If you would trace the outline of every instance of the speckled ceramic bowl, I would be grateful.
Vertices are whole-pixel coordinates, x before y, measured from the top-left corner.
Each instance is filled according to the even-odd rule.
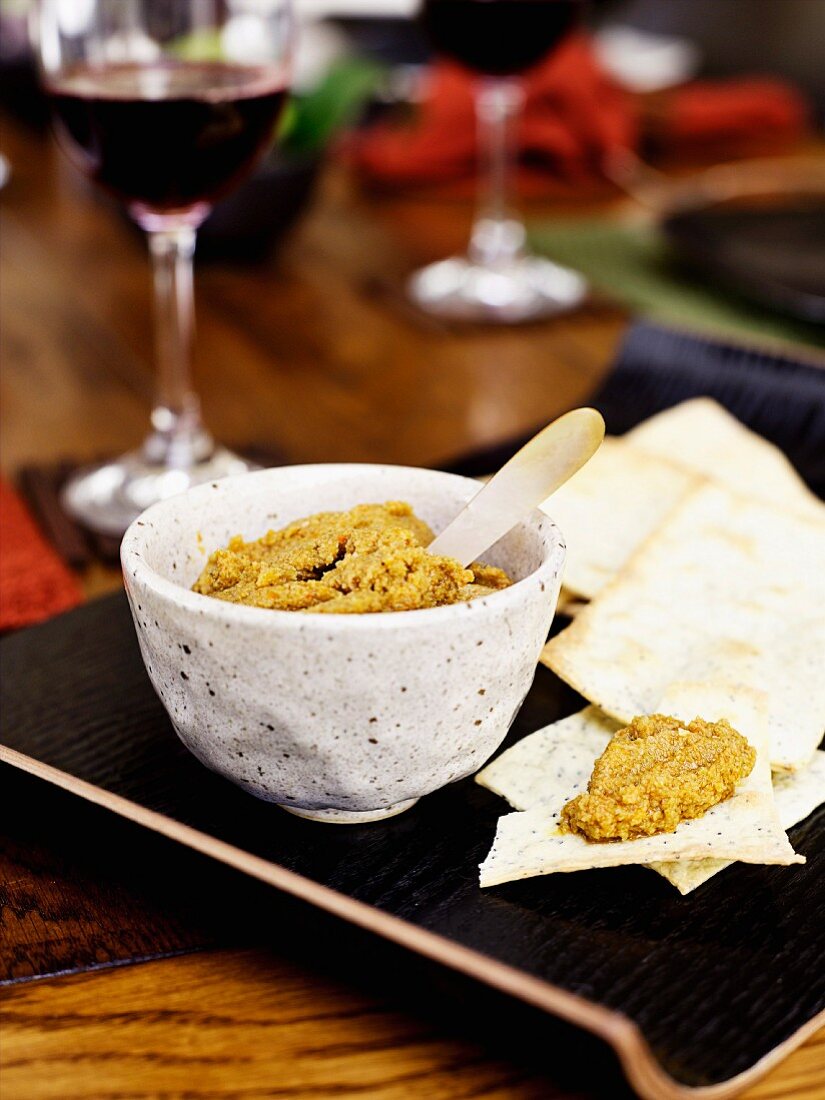
[[[255,795],[304,816],[324,821],[361,822],[389,817],[411,806],[418,798],[478,769],[501,743],[530,686],[556,606],[565,551],[560,533],[549,519],[537,512],[493,547],[484,559],[509,571],[519,583],[474,601],[427,610],[363,615],[314,615],[239,606],[193,593],[190,588],[204,566],[205,554],[239,533],[250,539],[316,511],[346,509],[357,503],[404,499],[438,532],[480,487],[472,480],[424,469],[371,465],[316,465],[271,469],[201,486],[149,508],[125,533],[121,554],[126,587],[146,669],[182,741],[204,764]]]

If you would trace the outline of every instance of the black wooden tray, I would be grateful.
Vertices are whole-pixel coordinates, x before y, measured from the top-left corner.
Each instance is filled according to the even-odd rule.
[[[682,1095],[683,1089],[728,1082],[732,1091],[812,1031],[825,1002],[825,908],[822,889],[824,812],[793,830],[794,844],[810,861],[803,868],[736,867],[683,900],[663,879],[639,867],[556,876],[480,891],[476,867],[489,847],[503,802],[468,779],[433,795],[396,820],[365,826],[331,826],[302,821],[247,795],[202,767],[178,742],[143,670],[125,597],[116,594],[1,642],[3,759],[357,923],[594,1032],[613,1044],[636,1091],[655,1100]],[[543,668],[508,740],[517,738],[581,705],[577,697]]]
[[[480,891],[476,866],[487,852],[503,802],[468,779],[434,794],[397,819],[366,826],[329,826],[299,820],[253,798],[203,768],[180,746],[143,670],[125,598],[118,594],[2,641],[1,759],[270,883],[329,912],[593,1033],[613,1046],[632,1085],[643,1097],[728,1096],[760,1075],[825,1021],[825,844],[825,808],[791,831],[794,846],[809,858],[806,866],[786,868],[733,867],[684,899],[656,874],[636,867],[552,876]],[[743,419],[760,427],[787,449],[812,484],[819,488],[825,377],[816,367],[731,349],[645,327],[630,333],[620,364],[597,400],[614,431],[632,425],[631,404],[644,416],[689,394],[697,370],[708,378],[696,392],[715,392]],[[542,668],[506,743],[579,708],[582,700]],[[576,1056],[573,1044],[553,1051],[553,1059]]]

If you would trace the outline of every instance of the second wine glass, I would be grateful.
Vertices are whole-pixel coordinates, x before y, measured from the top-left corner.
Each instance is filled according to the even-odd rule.
[[[509,206],[508,173],[515,156],[515,135],[524,99],[521,74],[546,57],[577,22],[581,0],[425,0],[422,10],[423,25],[437,52],[463,64],[476,75],[476,106],[482,181],[480,199],[467,255],[437,262],[412,275],[408,291],[422,309],[457,320],[511,323],[532,320],[570,310],[582,302],[588,287],[582,275],[527,252],[525,225]]]
[[[35,35],[45,87],[52,104],[58,139],[72,160],[95,182],[121,200],[147,234],[154,275],[157,386],[150,433],[139,449],[73,477],[64,489],[64,501],[70,511],[93,529],[117,535],[148,505],[193,485],[247,469],[250,464],[215,442],[202,423],[190,365],[194,313],[192,267],[196,231],[216,200],[237,184],[270,147],[285,99],[292,38],[290,0],[67,0],[42,0],[36,9]]]

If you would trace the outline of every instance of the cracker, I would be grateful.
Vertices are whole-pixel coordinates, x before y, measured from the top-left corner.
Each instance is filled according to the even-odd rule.
[[[737,495],[720,486],[706,484],[691,492],[610,584],[565,629],[545,646],[541,660],[591,702],[624,723],[638,714],[650,714],[673,681],[722,679],[768,693],[771,765],[783,771],[805,767],[820,742],[825,724],[825,524]]]
[[[557,823],[563,806],[586,784],[601,743],[610,738],[609,726],[589,709],[542,732],[539,740],[533,735],[529,749],[520,744],[484,770],[478,778],[482,784],[503,793],[506,789],[519,799],[537,797],[535,779],[514,780],[514,774],[523,768],[525,753],[535,753],[544,778],[541,801],[532,808],[500,818],[493,846],[480,869],[482,887],[545,874],[659,861],[679,861],[711,858],[786,865],[805,861],[794,853],[781,825],[774,804],[767,750],[766,701],[762,694],[726,684],[674,683],[656,709],[687,721],[698,715],[712,722],[725,717],[755,748],[758,756],[751,774],[741,783],[732,797],[711,808],[703,817],[682,822],[673,832],[625,841],[591,842],[576,834],[558,832]],[[566,769],[545,766],[554,754],[561,761],[567,753],[578,762]],[[592,738],[590,765],[579,751],[584,727]]]
[[[788,830],[805,819],[825,801],[825,752],[817,750],[812,760],[803,770],[793,773],[778,773],[773,778],[774,798],[779,819],[783,829]],[[649,867],[664,877],[684,895],[689,893],[729,866],[733,862],[713,859],[705,859],[681,863],[653,862]]]
[[[565,584],[573,595],[592,600],[683,497],[703,477],[740,493],[821,520],[825,517],[825,506],[813,495],[779,449],[747,428],[711,398],[696,398],[651,417],[620,438],[608,437],[587,465],[540,507],[558,523],[566,538],[568,549]]]
[[[714,400],[702,397],[689,400],[651,417],[626,434],[623,439],[634,447],[712,479],[737,492],[773,503],[781,502],[782,506],[821,519],[825,513],[825,507],[808,488],[780,449],[746,427]]]
[[[579,472],[540,506],[559,526],[564,535],[568,550],[564,586],[575,596],[591,599],[615,576],[638,546],[655,530],[675,505],[700,479],[694,474],[665,461],[651,461],[650,457],[614,438],[606,438],[600,449]]]
[[[585,789],[596,759],[604,750],[615,732],[621,728],[621,724],[603,713],[594,705],[523,738],[488,765],[476,777],[476,782],[504,798],[517,810],[529,810],[550,803],[555,804],[560,788],[572,792],[571,797]]]

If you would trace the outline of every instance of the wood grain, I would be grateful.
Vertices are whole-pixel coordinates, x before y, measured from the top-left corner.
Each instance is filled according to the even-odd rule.
[[[280,905],[209,871],[190,854],[182,864],[165,848],[152,848],[94,819],[73,833],[68,804],[37,816],[47,801],[37,784],[6,804],[2,935],[8,977],[114,965],[127,956],[252,942],[268,944],[253,951],[209,951],[120,969],[20,983],[4,990],[2,1094],[5,1100],[40,1098],[300,1096],[553,1098],[582,1096],[575,1082],[559,1085],[520,1057],[504,1060],[467,1038],[359,990],[351,975],[340,981],[312,968],[311,944],[278,940]],[[403,200],[363,201],[333,169],[311,214],[278,257],[252,270],[212,264],[199,267],[197,375],[208,423],[220,437],[282,450],[290,462],[344,459],[434,463],[526,430],[585,397],[602,377],[625,323],[622,311],[599,301],[573,317],[510,331],[429,327],[396,305],[402,280],[412,268],[463,245],[469,216],[466,205]],[[2,141],[14,173],[3,195],[0,464],[7,474],[26,461],[86,458],[136,444],[143,435],[152,383],[149,275],[143,244],[110,204],[98,198],[42,137],[4,119]],[[825,1036],[820,1034],[745,1095],[754,1100],[815,1100],[825,1073]],[[117,573],[93,565],[84,578],[90,595],[118,585]],[[208,913],[209,893],[225,892]],[[617,1080],[603,1096],[621,1096]],[[554,1064],[553,1050],[536,1052]]]
[[[257,945],[273,965],[284,965],[304,975],[309,988],[332,983],[376,1004],[376,1012],[389,1011],[427,1025],[446,1042],[471,1038],[495,1061],[509,1061],[515,1073],[525,1074],[550,1041],[582,1053],[560,1062],[567,1079],[558,1088],[583,1094],[582,1077],[603,1082],[617,1100],[626,1092],[618,1066],[608,1048],[585,1033],[493,992],[350,924],[342,922],[228,868],[28,776],[0,774],[4,791],[17,792],[15,807],[3,827],[29,842],[52,831],[45,869],[37,866],[38,849],[34,846],[19,881],[11,879],[2,911],[17,907],[20,919],[3,922],[3,954],[16,961],[12,983],[49,988],[51,983],[30,981],[32,966],[51,967],[74,954],[86,968],[94,950],[101,968],[135,960],[134,948],[141,936],[150,943],[155,920],[159,922],[158,939],[177,935],[182,949],[207,944]],[[45,822],[63,821],[60,831],[31,828],[21,810],[27,804],[36,804]],[[113,916],[78,922],[77,911],[99,906],[106,897]],[[502,1034],[496,1023],[504,1014],[519,1026],[512,1035]],[[32,884],[33,871],[59,871],[57,882],[46,876]],[[11,1032],[0,1023],[4,1040]],[[89,883],[93,886],[87,904],[85,896]]]
[[[550,1076],[495,1058],[471,1039],[445,1037],[443,1029],[395,1010],[391,1005],[300,969],[267,953],[226,951],[139,965],[105,974],[90,974],[19,986],[5,994],[0,1019],[4,1037],[3,1093],[5,1100],[106,1100],[110,1098],[291,1097],[311,1098],[354,1097],[377,1100],[488,1098],[492,1100],[575,1100],[589,1096],[621,1097],[621,1086],[614,1083],[610,1092],[562,1091]],[[773,1073],[742,1095],[748,1100],[820,1100],[824,1032]],[[552,1064],[550,1049],[543,1056]]]
[[[227,888],[227,880],[208,861],[184,855],[182,850],[120,820],[109,818],[65,793],[22,775],[9,775],[4,768],[0,814],[0,983],[23,981],[39,976],[115,965],[138,958],[159,957],[223,942],[240,942],[241,922],[226,919],[234,907],[214,902]]]
[[[434,463],[525,430],[583,399],[604,373],[625,322],[622,311],[596,303],[580,313],[545,324],[510,330],[472,328],[446,335],[415,324],[368,291],[370,279],[399,281],[413,266],[460,242],[466,227],[466,207],[403,203],[403,218],[356,197],[345,177],[333,170],[323,184],[319,202],[280,255],[255,268],[201,265],[197,271],[198,337],[196,372],[208,423],[220,437],[282,450],[290,461],[351,460]],[[6,152],[16,170],[4,194],[3,330],[4,360],[4,418],[0,452],[3,468],[65,456],[82,458],[136,444],[146,428],[146,406],[151,390],[151,328],[148,263],[138,235],[42,140],[8,122],[4,128]]]
[[[457,1100],[462,1097],[538,1099],[562,1096],[551,1084],[509,1064],[492,1059],[472,1042],[444,1040],[428,1023],[414,1020],[331,982],[310,979],[289,964],[260,953],[222,952],[133,967],[103,975],[89,975],[18,987],[6,995],[0,1021],[4,1036],[4,1100],[106,1100],[110,1097],[317,1097],[352,1096],[398,1100],[418,1095],[437,1100]]]

